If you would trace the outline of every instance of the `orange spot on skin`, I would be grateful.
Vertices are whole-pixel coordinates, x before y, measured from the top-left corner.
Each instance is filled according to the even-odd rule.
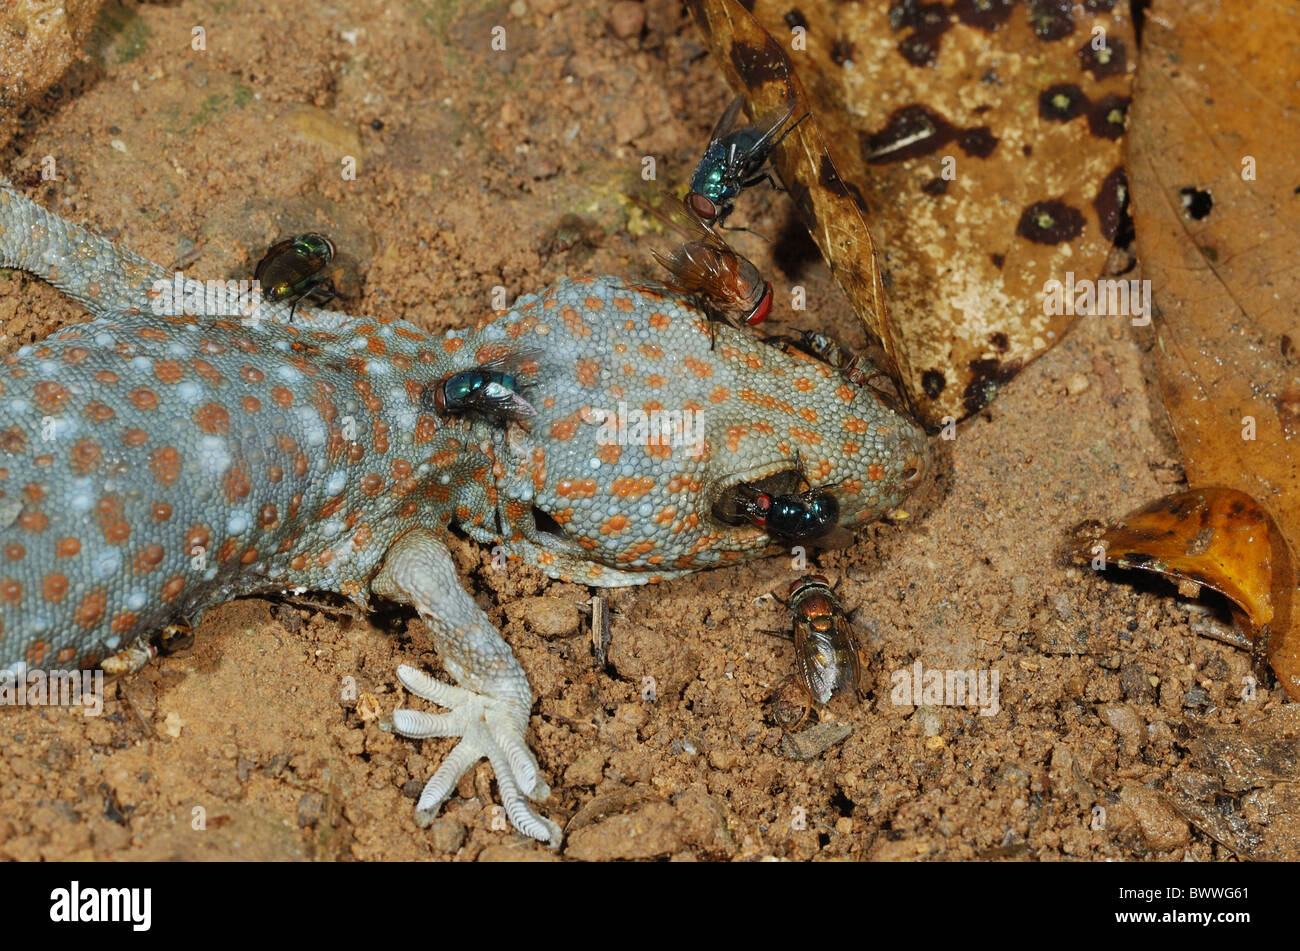
[[[727,387],[719,385],[714,388],[709,397],[710,402],[717,404],[723,403],[730,399],[730,392]]]
[[[144,445],[148,440],[148,434],[143,430],[136,428],[132,428],[123,433],[123,442],[128,446],[135,448]]]
[[[17,426],[13,426],[0,435],[0,450],[12,455],[19,455],[26,452],[27,444],[27,438]]]
[[[630,313],[634,311],[635,307],[634,303],[628,298],[623,298],[614,298],[612,302],[613,306],[625,313]]]
[[[590,296],[585,299],[585,306],[590,310],[597,311],[603,308],[604,302],[598,298]]]
[[[47,574],[43,580],[42,587],[42,593],[45,601],[52,603],[60,603],[66,594],[69,586],[68,580],[66,576],[58,572]]]
[[[600,534],[605,535],[616,534],[622,531],[626,528],[628,521],[626,517],[620,513],[606,520],[600,527]]]
[[[150,458],[150,469],[156,481],[163,485],[172,485],[180,478],[182,467],[182,461],[180,453],[175,447],[165,446],[155,451]]]
[[[812,424],[816,424],[819,420],[819,416],[815,409],[809,407],[805,407],[799,411],[800,416],[806,421]]]
[[[561,309],[561,316],[570,335],[576,337],[586,337],[592,335],[592,330],[585,324],[577,311],[572,306],[566,305]]]
[[[107,597],[104,589],[96,589],[87,595],[80,603],[75,614],[75,620],[78,625],[84,628],[89,628],[97,625],[103,617],[107,602]]]
[[[136,612],[128,611],[121,611],[115,615],[110,625],[113,632],[121,634],[129,631],[135,627],[139,619]]]
[[[134,563],[134,568],[137,574],[147,574],[154,570],[163,560],[165,552],[161,545],[154,544],[146,547],[137,556]]]
[[[25,555],[26,551],[24,546],[19,543],[11,543],[5,547],[4,552],[6,558],[11,561],[16,561],[22,559]]]
[[[845,403],[851,403],[857,394],[855,389],[846,384],[841,384],[835,391],[838,397]]]
[[[201,432],[216,435],[223,435],[229,432],[229,415],[225,407],[214,402],[203,405],[196,410],[193,417],[196,425]]]
[[[12,605],[17,605],[21,603],[22,599],[22,584],[16,580],[7,578],[0,581],[0,599]]]
[[[271,396],[274,402],[279,406],[283,408],[288,408],[292,406],[294,401],[293,391],[281,386],[272,387]]]
[[[95,373],[94,377],[97,382],[107,386],[115,385],[120,379],[118,375],[112,371],[108,370],[100,370]]]
[[[241,407],[247,414],[254,414],[260,411],[261,407],[261,402],[255,397],[251,395],[245,395],[241,401]]]
[[[61,384],[51,381],[43,381],[34,387],[33,396],[37,406],[42,412],[53,415],[59,413],[72,396],[71,392]]]
[[[80,439],[74,445],[69,455],[69,467],[79,475],[85,475],[97,468],[102,460],[102,450],[98,444],[92,440],[86,439]]]
[[[135,387],[128,395],[128,400],[132,406],[141,411],[152,411],[157,409],[160,404],[156,393],[147,387]]]
[[[155,522],[162,522],[170,519],[172,512],[170,504],[163,501],[154,501],[151,506],[151,516]]]
[[[844,427],[850,432],[861,435],[865,435],[868,431],[868,424],[865,420],[855,417],[850,417],[844,422]]]
[[[694,357],[688,356],[683,360],[684,366],[698,377],[702,379],[712,376],[713,372],[711,364],[700,360]]]
[[[83,412],[84,417],[90,422],[98,424],[109,422],[114,418],[116,414],[112,407],[98,401],[90,401]]]
[[[671,323],[671,318],[667,315],[657,311],[652,313],[648,319],[649,326],[657,330],[665,330]]]
[[[614,480],[610,488],[611,494],[623,498],[635,500],[650,491],[655,483],[654,479],[647,477],[636,478],[632,477],[625,477]]]
[[[557,484],[556,491],[561,497],[578,499],[583,498],[590,498],[594,496],[597,490],[596,480],[588,478],[579,480],[562,480]]]
[[[646,379],[647,385],[654,389],[658,389],[664,386],[667,382],[666,378],[658,374],[651,374]]]
[[[622,447],[615,443],[610,443],[600,447],[596,453],[597,457],[607,464],[614,464],[618,462],[621,456]]]
[[[107,495],[100,499],[96,507],[96,513],[104,539],[109,544],[121,544],[129,538],[130,528],[124,517],[120,497],[113,495]]]
[[[576,378],[581,385],[589,387],[593,387],[597,385],[600,366],[596,361],[586,358],[582,358],[577,361],[575,366],[576,372]]]
[[[179,575],[174,575],[164,584],[161,590],[160,595],[161,600],[165,602],[169,602],[177,597],[184,589],[186,583],[184,577]]]
[[[656,345],[650,344],[642,344],[637,348],[641,354],[648,359],[658,360],[663,358],[664,354],[663,350]]]
[[[224,475],[222,480],[223,492],[226,501],[233,504],[249,495],[252,488],[250,476],[246,463],[242,459],[231,466]]]
[[[174,384],[180,381],[184,375],[184,368],[182,364],[174,360],[163,359],[154,362],[154,375],[162,382],[168,384]]]
[[[884,478],[885,470],[883,466],[879,464],[870,464],[867,469],[867,477],[871,482],[879,481]]]

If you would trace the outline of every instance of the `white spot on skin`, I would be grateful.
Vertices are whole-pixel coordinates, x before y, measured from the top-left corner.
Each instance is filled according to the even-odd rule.
[[[325,538],[333,538],[341,534],[344,529],[344,523],[338,519],[331,519],[321,524],[320,531]]]
[[[42,375],[49,377],[56,377],[60,375],[60,366],[56,362],[49,360],[42,360],[37,365],[38,372]]]
[[[291,384],[300,383],[303,379],[303,373],[294,367],[282,365],[275,368],[275,372],[276,376],[285,382]]]
[[[595,470],[600,468],[602,464],[598,458],[591,458],[588,464],[591,469]]]
[[[177,386],[176,392],[178,397],[184,402],[190,404],[195,404],[203,397],[204,393],[203,388],[198,384],[191,381],[184,381]]]
[[[296,406],[293,411],[298,419],[304,435],[304,441],[309,447],[318,448],[325,445],[328,439],[328,432],[318,412],[310,406]]]
[[[129,593],[125,601],[126,606],[129,610],[138,611],[144,608],[147,603],[147,597],[144,592],[137,590]]]
[[[153,366],[153,362],[150,358],[142,356],[135,356],[130,361],[132,368],[142,373],[148,373],[152,371]]]
[[[248,514],[242,511],[236,511],[231,514],[227,522],[227,533],[231,536],[238,536],[244,534],[249,528],[251,524],[251,520]]]
[[[330,475],[325,485],[325,491],[326,495],[331,496],[338,495],[342,493],[346,487],[347,481],[347,473],[342,470],[337,470]]]
[[[102,332],[95,335],[94,342],[98,348],[111,349],[116,345],[116,340],[110,333]]]
[[[202,472],[218,475],[222,474],[228,470],[232,462],[225,440],[220,437],[212,435],[206,435],[199,441],[198,454],[198,463]]]
[[[93,572],[98,580],[106,581],[118,575],[122,571],[123,557],[119,548],[113,547],[100,551],[95,557],[93,563]]]
[[[30,403],[24,399],[14,399],[9,402],[9,408],[14,415],[24,415],[30,410]]]

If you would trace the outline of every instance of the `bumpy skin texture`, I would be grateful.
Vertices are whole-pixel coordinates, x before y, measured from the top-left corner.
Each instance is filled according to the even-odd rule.
[[[710,509],[728,487],[790,470],[796,450],[814,484],[834,483],[843,523],[866,522],[899,503],[929,461],[923,432],[820,362],[782,353],[747,334],[709,322],[686,301],[603,277],[562,281],[469,330],[432,336],[403,321],[297,309],[262,302],[252,318],[157,316],[152,288],[171,274],[43,210],[0,179],[0,265],[31,271],[83,303],[96,319],[64,329],[6,359],[0,379],[0,669],[84,667],[147,641],[167,622],[196,621],[204,608],[236,596],[298,588],[339,592],[364,605],[372,594],[416,606],[458,688],[404,667],[398,676],[411,692],[453,709],[440,715],[398,711],[391,725],[404,735],[464,737],[431,780],[417,808],[421,820],[431,820],[466,768],[483,755],[492,762],[507,813],[521,832],[557,843],[559,829],[532,811],[522,797],[542,798],[547,790],[524,740],[532,698],[527,678],[490,622],[458,584],[443,539],[450,524],[560,579],[596,585],[638,585],[777,550],[758,528],[720,524]],[[502,354],[539,349],[525,395],[537,410],[527,429],[475,417],[441,418],[424,395],[436,380]],[[633,429],[613,430],[620,409],[700,412],[705,440],[699,445],[654,445]]]

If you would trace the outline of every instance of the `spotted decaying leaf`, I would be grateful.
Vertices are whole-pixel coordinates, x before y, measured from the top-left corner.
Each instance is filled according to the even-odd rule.
[[[770,157],[816,244],[849,297],[873,342],[878,342],[891,366],[884,366],[905,399],[912,395],[905,381],[914,377],[895,327],[888,314],[876,248],[863,213],[865,206],[858,190],[842,180],[827,149],[819,127],[820,113],[813,108],[785,50],[734,0],[689,0],[690,9],[734,89],[744,91],[754,115],[783,111],[795,103],[794,118],[810,114],[793,129]]]
[[[815,114],[846,189],[863,196],[880,255],[891,314],[899,329],[908,384],[928,424],[977,411],[1026,363],[1059,340],[1073,313],[1046,314],[1043,293],[1048,280],[1096,280],[1116,239],[1125,238],[1127,185],[1122,160],[1122,139],[1137,54],[1127,3],[1114,0],[956,0],[927,3],[905,0],[840,3],[829,0],[755,0],[753,16],[788,53],[811,95]],[[729,77],[741,54],[710,42]],[[737,7],[733,1],[696,0],[694,6],[717,10]]]
[[[1294,555],[1300,535],[1300,274],[1300,231],[1296,226],[1300,177],[1294,138],[1280,132],[1300,128],[1300,90],[1295,81],[1300,43],[1292,15],[1283,8],[1202,1],[1155,4],[1149,14],[1130,143],[1134,210],[1139,253],[1155,299],[1153,355],[1163,399],[1180,446],[1190,485],[1226,485],[1247,493],[1271,514]],[[1275,670],[1293,696],[1300,697],[1300,630],[1275,623],[1269,654]]]
[[[1078,560],[1157,573],[1170,579],[1202,585],[1226,597],[1238,610],[1239,623],[1249,641],[1266,650],[1269,662],[1288,693],[1300,700],[1300,659],[1285,635],[1291,628],[1297,566],[1286,540],[1268,513],[1251,496],[1234,489],[1219,487],[1182,491],[1150,503],[1104,531],[1098,538],[1084,530],[1069,546]]]

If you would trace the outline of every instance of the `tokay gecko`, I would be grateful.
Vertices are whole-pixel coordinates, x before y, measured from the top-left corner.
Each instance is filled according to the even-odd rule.
[[[611,276],[564,279],[465,330],[432,335],[394,316],[361,318],[260,300],[251,315],[192,316],[157,304],[173,274],[41,208],[0,178],[0,265],[38,275],[85,306],[93,317],[17,350],[0,366],[0,671],[116,665],[141,654],[167,625],[195,623],[205,608],[238,596],[308,590],[336,592],[363,606],[378,598],[412,606],[425,623],[453,686],[405,665],[396,674],[408,691],[447,709],[440,713],[397,710],[391,727],[405,736],[462,738],[429,780],[417,804],[417,819],[430,822],[474,762],[489,759],[508,818],[521,833],[558,845],[560,828],[528,804],[549,794],[526,738],[532,704],[530,681],[499,633],[457,579],[445,539],[453,528],[553,577],[598,587],[656,582],[777,552],[781,547],[759,527],[718,517],[717,507],[739,484],[757,484],[793,472],[796,456],[811,482],[835,494],[842,525],[862,524],[892,510],[921,479],[930,455],[922,430],[827,364],[715,323],[683,297]],[[523,422],[438,413],[429,393],[447,376],[524,351],[532,354],[524,395],[537,413]]]

